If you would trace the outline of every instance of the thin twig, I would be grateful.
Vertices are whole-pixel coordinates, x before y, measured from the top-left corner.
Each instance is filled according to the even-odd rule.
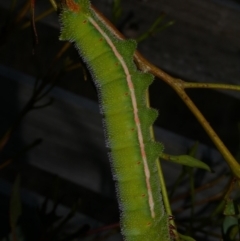
[[[187,82],[183,82],[183,88],[201,88],[212,89],[216,89],[231,90],[240,91],[240,85],[221,84],[215,83],[201,83]]]

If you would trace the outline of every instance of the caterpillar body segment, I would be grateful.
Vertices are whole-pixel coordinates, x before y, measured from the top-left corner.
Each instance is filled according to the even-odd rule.
[[[60,39],[74,42],[77,49],[90,71],[96,85],[98,91],[101,108],[103,113],[106,130],[106,138],[110,149],[111,163],[113,172],[116,182],[119,204],[121,211],[121,228],[125,241],[168,241],[170,240],[168,219],[162,201],[156,162],[163,148],[162,144],[156,142],[151,138],[150,129],[157,116],[157,111],[147,106],[146,93],[153,80],[153,76],[147,73],[143,73],[138,70],[133,61],[133,55],[136,48],[136,43],[132,40],[121,40],[117,39],[92,10],[88,0],[66,0],[66,4],[63,8],[60,18],[61,26],[61,34]]]

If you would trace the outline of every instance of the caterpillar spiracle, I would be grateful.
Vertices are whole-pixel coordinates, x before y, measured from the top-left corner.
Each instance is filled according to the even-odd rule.
[[[60,15],[61,29],[60,40],[67,40],[75,43],[76,48],[88,67],[93,78],[99,95],[99,100],[103,113],[106,130],[106,138],[110,148],[111,164],[116,183],[119,205],[121,212],[121,228],[125,241],[166,241],[170,240],[168,218],[162,200],[156,162],[163,148],[162,144],[155,142],[151,134],[150,129],[159,112],[147,106],[146,92],[153,79],[153,75],[137,70],[133,60],[133,55],[136,49],[136,42],[133,40],[120,40],[108,29],[101,18],[92,8],[88,0],[66,0]]]

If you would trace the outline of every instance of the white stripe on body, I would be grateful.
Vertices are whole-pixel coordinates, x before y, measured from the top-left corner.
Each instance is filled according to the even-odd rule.
[[[150,182],[150,172],[147,159],[143,137],[141,129],[140,122],[138,114],[138,108],[133,84],[132,79],[127,66],[122,57],[114,45],[112,41],[108,36],[101,28],[93,18],[89,17],[88,18],[89,20],[92,24],[99,32],[104,38],[121,64],[125,73],[128,86],[130,91],[134,114],[134,118],[137,128],[137,133],[140,147],[141,151],[141,154],[144,166],[144,170],[148,192],[148,200],[152,219],[153,218],[155,218],[154,203],[151,185]]]

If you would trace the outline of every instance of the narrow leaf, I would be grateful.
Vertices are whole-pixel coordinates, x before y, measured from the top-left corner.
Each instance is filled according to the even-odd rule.
[[[211,172],[211,170],[209,166],[205,163],[191,156],[187,155],[173,156],[164,153],[159,156],[165,160],[170,161],[171,161],[178,164],[189,166],[189,167],[200,168],[207,170]]]
[[[236,214],[234,205],[233,200],[228,199],[227,201],[226,199],[225,207],[223,213],[223,214],[227,216],[234,215]]]

